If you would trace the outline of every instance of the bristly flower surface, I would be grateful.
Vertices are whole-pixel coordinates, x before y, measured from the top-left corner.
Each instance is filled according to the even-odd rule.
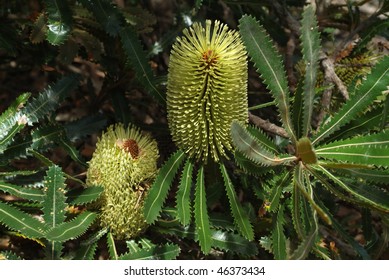
[[[167,92],[167,98],[168,120],[173,140],[178,147],[197,160],[206,162],[210,156],[216,162],[226,155],[226,150],[232,150],[232,142],[230,134],[230,127],[233,120],[246,123],[248,119],[247,94],[247,53],[238,32],[231,30],[225,25],[216,20],[213,26],[211,21],[207,20],[204,27],[198,23],[194,23],[193,26],[183,31],[183,36],[178,38],[172,49],[170,57]]]
[[[159,155],[156,141],[152,139],[134,127],[130,126],[126,128],[121,124],[109,127],[107,131],[101,137],[96,145],[96,149],[90,162],[87,174],[87,185],[102,185],[104,189],[101,201],[99,202],[101,210],[100,218],[100,222],[103,227],[109,227],[112,233],[116,239],[134,238],[147,228],[143,212],[144,199],[148,191],[149,187],[157,172],[157,160]]]

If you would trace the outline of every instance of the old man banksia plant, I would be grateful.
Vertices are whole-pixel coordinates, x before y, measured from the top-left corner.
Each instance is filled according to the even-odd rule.
[[[137,236],[144,231],[147,227],[143,213],[143,207],[144,199],[149,187],[157,172],[157,160],[159,155],[156,141],[147,136],[142,134],[137,128],[130,126],[126,129],[122,124],[110,126],[97,142],[96,149],[90,162],[87,174],[87,185],[99,185],[104,188],[104,192],[98,204],[101,209],[100,220],[101,227],[108,227],[113,235],[116,239],[129,239]]]
[[[339,110],[315,128],[313,120],[315,110],[316,78],[319,67],[320,39],[314,9],[308,6],[304,11],[300,28],[305,73],[292,99],[282,62],[271,40],[262,26],[252,16],[244,16],[240,21],[240,31],[250,56],[275,101],[284,129],[289,136],[287,149],[271,141],[263,131],[233,121],[231,131],[236,150],[237,163],[248,173],[255,173],[256,168],[260,168],[269,174],[261,178],[262,187],[256,191],[263,202],[264,208],[272,219],[269,235],[262,237],[260,243],[278,259],[304,259],[314,253],[317,257],[327,259],[338,256],[329,246],[323,246],[322,228],[333,230],[351,246],[361,258],[370,258],[382,249],[378,247],[387,245],[386,234],[388,230],[389,196],[387,185],[389,174],[389,134],[387,130],[388,120],[382,100],[389,84],[389,57],[382,58],[362,81],[361,85],[349,88],[350,98],[340,106]],[[333,199],[327,199],[332,195],[360,209],[368,221],[373,214],[381,218],[384,233],[380,241],[372,241],[365,249],[347,234],[335,216],[337,204]],[[294,227],[286,227],[288,220]],[[368,222],[366,227],[371,227]]]
[[[178,190],[176,196],[176,204],[177,218],[184,227],[192,224],[191,218],[192,214],[191,195],[192,179],[195,185],[193,210],[196,237],[203,252],[208,253],[214,244],[212,237],[213,231],[207,210],[206,187],[208,179],[206,174],[216,170],[211,176],[217,175],[223,181],[236,227],[240,234],[249,240],[253,239],[253,230],[247,214],[240,203],[223,162],[233,150],[230,127],[234,120],[245,124],[248,119],[247,90],[247,54],[238,32],[230,29],[218,21],[212,22],[208,19],[203,27],[200,23],[195,23],[183,32],[183,36],[178,38],[171,51],[169,66],[167,93],[167,102],[168,122],[172,137],[179,149],[161,169],[160,173],[152,187],[145,203],[145,212],[146,220],[150,223],[154,223],[159,216],[168,191],[179,168],[185,162]]]

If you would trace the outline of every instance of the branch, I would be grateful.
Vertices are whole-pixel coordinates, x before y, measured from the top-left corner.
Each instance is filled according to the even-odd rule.
[[[255,126],[259,127],[264,130],[271,133],[278,135],[284,138],[290,138],[287,132],[283,128],[271,123],[267,120],[265,120],[249,112],[249,119]]]
[[[349,99],[349,95],[346,87],[341,80],[337,75],[335,72],[335,68],[333,59],[326,56],[322,60],[322,68],[323,68],[326,81],[331,82],[332,82],[336,85],[340,92],[347,101]]]

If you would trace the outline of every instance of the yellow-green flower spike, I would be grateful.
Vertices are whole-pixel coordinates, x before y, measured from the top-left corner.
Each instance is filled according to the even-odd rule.
[[[211,21],[207,20],[204,27],[198,23],[194,23],[192,27],[184,30],[182,37],[178,38],[172,48],[169,65],[167,92],[167,107],[169,127],[174,141],[178,147],[194,158],[205,162],[210,157],[217,162],[222,156],[226,156],[226,150],[232,150],[232,142],[230,134],[230,127],[233,120],[246,123],[248,119],[247,88],[247,53],[238,32],[231,30],[225,25],[216,20],[213,26]]]
[[[151,182],[155,178],[157,171],[157,161],[159,154],[156,141],[147,136],[142,134],[137,128],[130,126],[126,129],[121,123],[108,128],[98,141],[87,172],[87,185],[98,185],[103,186],[104,190],[100,203],[100,222],[102,227],[109,227],[113,235],[117,239],[123,239],[135,237],[144,231],[147,227],[143,213],[143,203]]]

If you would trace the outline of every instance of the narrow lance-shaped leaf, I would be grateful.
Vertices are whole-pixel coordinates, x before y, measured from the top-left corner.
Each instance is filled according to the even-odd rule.
[[[294,143],[298,139],[296,139],[290,115],[289,92],[288,85],[283,64],[279,55],[276,50],[272,41],[260,23],[256,21],[253,17],[245,15],[238,21],[240,22],[239,26],[241,35],[247,50],[258,71],[263,79],[268,88],[271,92],[277,104],[282,121],[285,128]]]
[[[234,218],[235,223],[237,226],[240,233],[249,240],[254,240],[254,232],[248,216],[246,212],[241,205],[235,192],[234,187],[229,177],[226,169],[223,163],[220,163],[220,169],[223,177],[226,190],[229,201],[232,214]]]
[[[72,14],[67,1],[55,0],[44,0],[45,4],[47,13],[48,20],[47,27],[47,38],[50,43],[54,45],[58,45],[64,42],[68,36],[71,31],[72,21]]]
[[[81,4],[90,11],[92,12],[96,19],[103,27],[108,34],[112,36],[117,36],[121,28],[121,25],[124,21],[123,17],[111,2],[102,0],[96,0],[92,1],[88,0],[80,0]]]
[[[188,159],[183,170],[181,180],[178,191],[176,196],[177,210],[177,217],[184,226],[189,224],[191,219],[191,208],[190,197],[192,182],[192,177],[193,165],[192,160]]]
[[[327,159],[333,159],[338,161],[352,163],[356,164],[371,165],[389,167],[389,131],[384,131],[382,132],[365,136],[360,136],[345,140],[341,140],[321,146],[316,149],[316,156]]]
[[[285,206],[281,205],[279,210],[278,210],[277,214],[274,215],[273,223],[272,238],[272,243],[274,258],[278,260],[283,260],[287,258],[286,237],[284,231],[285,219],[284,214],[284,207]]]
[[[305,8],[303,13],[301,29],[302,51],[303,59],[305,62],[305,78],[303,90],[304,94],[303,128],[303,136],[307,136],[310,131],[311,127],[311,121],[314,102],[316,80],[318,67],[318,63],[320,48],[320,40],[315,12],[311,4]]]
[[[290,183],[290,172],[283,172],[282,174],[274,176],[276,177],[274,181],[275,183],[273,184],[271,192],[269,198],[269,212],[275,212],[279,207],[279,203],[282,192]]]
[[[384,212],[389,212],[389,194],[379,189],[367,184],[362,185],[353,185],[348,182],[347,184],[323,167],[318,165],[313,168],[309,168],[310,172],[323,183],[324,186],[330,191],[344,200],[358,203],[377,210]],[[333,183],[329,182],[330,179]],[[323,173],[325,177],[322,176]]]
[[[255,255],[259,252],[255,242],[251,242],[237,234],[221,230],[211,230],[212,234],[212,246],[225,251],[230,251],[249,256],[251,255]]]
[[[185,154],[179,150],[170,157],[160,170],[158,175],[150,189],[148,194],[145,200],[144,207],[144,213],[146,221],[150,224],[154,223],[159,215],[165,200],[174,178],[181,164],[185,158]]]
[[[219,249],[227,252],[231,251],[242,255],[253,256],[258,254],[258,249],[255,243],[250,241],[238,234],[220,229],[216,230],[211,229],[212,246]],[[194,227],[190,226],[184,226],[186,227],[159,228],[158,231],[164,234],[172,235],[196,240],[198,239],[197,233]]]
[[[19,96],[16,99],[0,116],[0,139],[2,139],[8,134],[11,129],[17,122],[20,118],[22,116],[18,113],[27,101],[28,99],[31,95],[31,93],[24,93]]]
[[[385,56],[380,62],[376,64],[369,75],[367,76],[362,85],[357,88],[356,91],[344,105],[328,123],[321,127],[313,140],[312,144],[316,144],[328,137],[355,118],[358,114],[366,109],[375,100],[377,96],[381,95],[382,91],[386,90],[388,85],[389,66],[389,56]]]
[[[365,134],[368,132],[380,129],[380,123],[383,119],[384,116],[383,109],[380,105],[379,107],[373,109],[365,114],[359,116],[346,125],[342,127],[341,131],[339,131],[326,139],[326,143],[330,143],[338,140],[350,138],[357,135]]]
[[[136,74],[139,82],[144,86],[148,93],[152,96],[159,102],[164,105],[166,101],[165,98],[160,91],[156,88],[156,83],[151,67],[146,58],[147,57],[136,35],[135,31],[129,28],[123,28],[120,32],[120,36],[124,50],[130,63]]]
[[[359,168],[338,168],[333,170],[338,174],[351,178],[358,178],[361,180],[366,180],[367,182],[371,182],[384,185],[388,183],[389,181],[389,169],[375,169],[365,168],[367,169]]]
[[[45,228],[44,224],[39,221],[26,213],[4,202],[0,201],[0,223],[4,225],[13,230],[19,231],[22,234],[29,238],[40,238],[44,236]]]
[[[199,242],[201,249],[204,253],[209,253],[210,249],[211,249],[212,243],[210,228],[208,213],[207,209],[205,188],[204,177],[204,168],[205,167],[201,166],[198,172],[196,183],[195,201],[194,210],[194,214],[196,227],[196,231],[198,236]]]
[[[12,184],[6,182],[0,181],[0,190],[23,199],[39,202],[43,202],[45,195],[42,189],[38,188],[30,188]]]
[[[314,200],[312,195],[313,193],[311,183],[309,180],[309,177],[302,163],[300,162],[297,168],[296,169],[296,174],[298,173],[295,183],[295,185],[299,191],[310,205],[315,212],[319,215],[321,219],[329,225],[330,225],[331,221],[326,214],[317,204]],[[311,220],[309,218],[305,218],[306,222]],[[305,213],[306,215],[307,211],[302,211],[304,215]]]
[[[76,254],[74,258],[76,260],[93,260],[96,252],[98,243],[96,242],[86,245],[81,245],[76,252]]]
[[[85,211],[69,222],[65,222],[50,230],[48,232],[46,235],[46,238],[51,241],[56,241],[63,242],[68,240],[77,238],[86,232],[86,231],[96,218],[97,214],[87,211]]]
[[[231,131],[232,139],[238,151],[242,152],[244,156],[245,156],[252,161],[260,165],[269,166],[274,166],[286,163],[296,159],[294,156],[285,158],[280,158],[278,157],[263,146],[262,143],[258,142],[259,139],[255,139],[240,123],[234,121],[231,126]]]
[[[89,186],[86,188],[82,188],[74,189],[68,192],[67,195],[67,203],[71,205],[83,205],[96,201],[100,196],[104,189],[100,186]]]
[[[44,91],[35,99],[28,103],[21,111],[22,114],[25,115],[29,125],[37,122],[44,116],[58,108],[60,102],[72,91],[78,86],[78,75],[71,75],[65,77],[60,80],[55,84]]]
[[[304,79],[300,77],[299,83],[298,81],[297,87],[294,93],[293,103],[292,114],[292,119],[297,139],[300,139],[303,135],[303,123],[304,113],[303,113],[305,108],[304,105],[304,95],[303,88],[304,82],[303,84]]]
[[[113,260],[118,260],[119,258],[115,243],[115,241],[111,232],[108,232],[107,236],[108,252],[109,250],[110,259]]]

